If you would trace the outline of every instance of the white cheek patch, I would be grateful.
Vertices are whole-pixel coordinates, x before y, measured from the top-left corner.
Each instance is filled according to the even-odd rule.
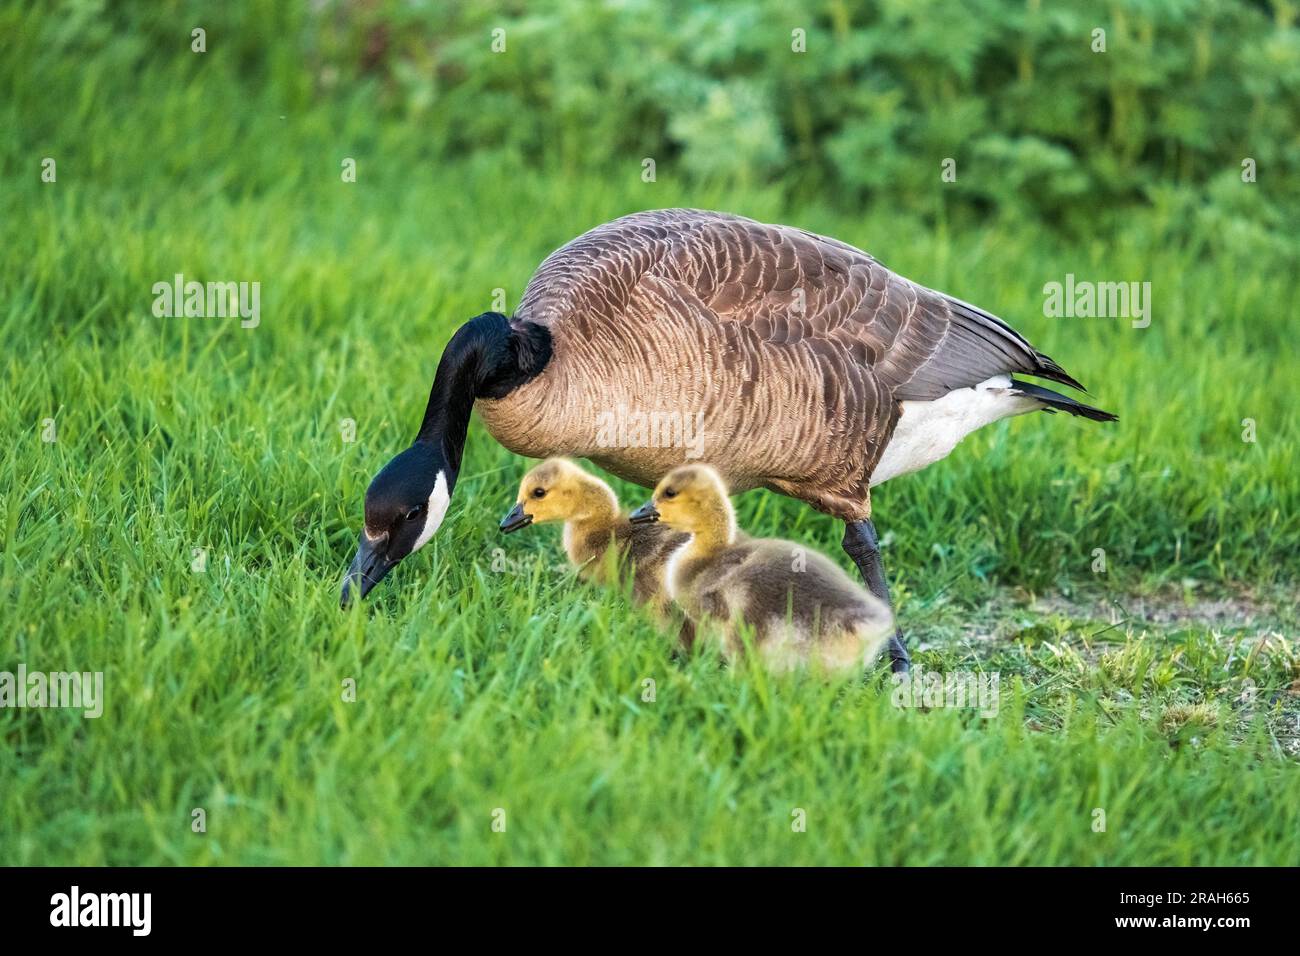
[[[425,545],[433,536],[442,522],[449,505],[449,494],[444,473],[440,471],[427,503],[425,524],[421,534],[412,547],[412,553]]]

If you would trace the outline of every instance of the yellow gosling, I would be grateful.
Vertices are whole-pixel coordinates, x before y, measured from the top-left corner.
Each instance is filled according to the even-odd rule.
[[[565,458],[551,458],[534,467],[522,479],[514,509],[500,522],[501,530],[508,533],[535,523],[564,522],[563,542],[566,555],[581,577],[605,585],[619,585],[631,573],[634,600],[662,613],[670,606],[663,588],[663,568],[672,553],[687,537],[662,525],[635,525],[630,522],[609,485]]]

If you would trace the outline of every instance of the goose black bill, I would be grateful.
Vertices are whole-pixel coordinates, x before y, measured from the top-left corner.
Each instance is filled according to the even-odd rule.
[[[385,549],[388,542],[387,534],[374,542],[363,533],[359,539],[357,553],[344,579],[340,600],[340,606],[346,609],[354,598],[358,600],[363,599],[389,572],[398,563],[389,559]]]

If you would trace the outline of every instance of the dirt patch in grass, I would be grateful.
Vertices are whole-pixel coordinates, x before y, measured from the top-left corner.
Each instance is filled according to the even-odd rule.
[[[1154,594],[1116,596],[1095,594],[1059,594],[1029,595],[1022,592],[1011,592],[1012,600],[1034,612],[1044,614],[1058,613],[1072,618],[1104,621],[1114,624],[1122,622],[1162,626],[1194,624],[1214,628],[1257,629],[1261,634],[1275,630],[1296,613],[1294,605],[1288,608],[1279,595],[1261,595],[1245,592],[1210,597],[1172,589]]]

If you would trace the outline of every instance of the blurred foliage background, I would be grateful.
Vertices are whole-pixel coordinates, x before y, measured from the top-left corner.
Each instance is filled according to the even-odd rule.
[[[158,3],[58,0],[10,7],[4,17],[5,58],[37,67],[19,75],[6,72],[7,128],[22,125],[24,102],[60,95],[71,125],[103,98],[130,94],[148,75],[167,76],[179,94],[198,71],[226,71],[248,98],[243,106],[298,114],[327,101],[340,107],[331,118],[361,132],[373,150],[408,161],[490,152],[527,166],[578,171],[655,158],[659,174],[748,186],[776,183],[791,201],[828,200],[841,207],[884,202],[936,221],[1028,216],[1075,236],[1094,235],[1137,205],[1155,208],[1171,235],[1214,246],[1218,242],[1294,246],[1300,202],[1300,5],[1294,0],[972,0],[960,3],[914,0],[797,2],[748,0],[703,4],[689,0],[535,0],[469,4],[450,0],[314,0],[308,3]],[[207,32],[208,53],[199,58],[175,27],[184,17]],[[1258,182],[1243,189],[1242,162],[1255,160]],[[84,65],[78,77],[52,67],[72,57]],[[941,162],[956,159],[956,181],[941,182]],[[76,90],[50,87],[52,74],[77,84]],[[228,185],[254,190],[258,183],[245,177]]]

